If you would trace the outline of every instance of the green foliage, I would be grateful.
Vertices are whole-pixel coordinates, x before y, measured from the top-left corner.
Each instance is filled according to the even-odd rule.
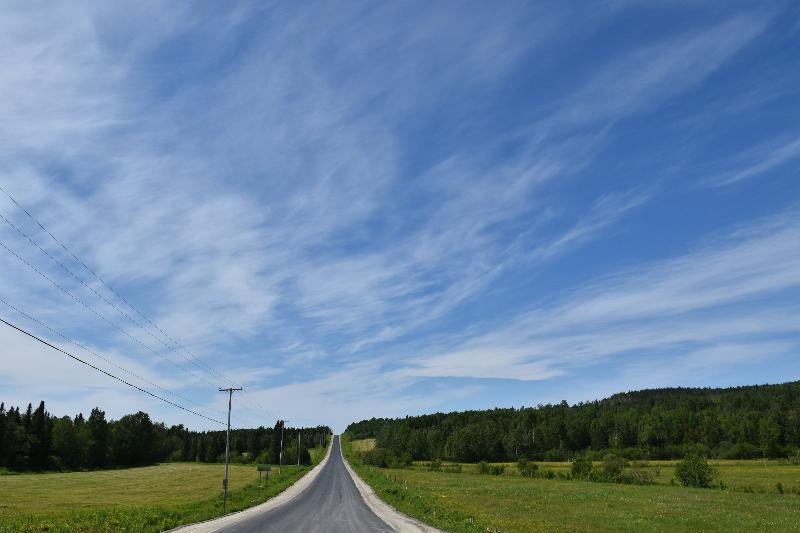
[[[462,468],[461,464],[457,463],[453,464],[451,464],[444,466],[443,471],[447,473],[460,473],[462,472]]]
[[[581,454],[576,456],[571,463],[571,467],[570,472],[573,478],[580,479],[588,477],[592,469],[592,462],[585,454]]]
[[[442,471],[442,461],[437,459],[432,461],[428,464],[428,470],[438,472]]]
[[[538,471],[538,464],[528,461],[527,458],[522,458],[517,461],[517,468],[520,475],[527,477],[533,477],[537,475]]]
[[[95,407],[87,420],[80,413],[73,418],[66,416],[57,419],[46,411],[44,401],[35,410],[30,403],[23,415],[18,407],[7,408],[0,402],[0,468],[16,471],[69,470],[106,468],[114,466],[137,466],[166,461],[178,461],[217,462],[224,461],[225,431],[196,432],[188,430],[181,425],[167,427],[162,423],[153,422],[145,412],[122,416],[118,421],[106,421],[105,412]],[[263,462],[277,463],[280,446],[280,431],[262,428],[231,430],[231,462],[249,463],[259,459]],[[330,431],[326,426],[305,429],[285,428],[284,464],[297,461],[298,453],[302,464],[311,464],[308,448],[317,446]],[[403,462],[410,463],[410,454],[399,452]],[[298,431],[301,445],[298,450]]]
[[[359,452],[357,454],[360,460],[367,464],[383,468],[406,468],[410,466],[413,461],[409,453],[405,453],[398,455],[391,450],[377,447],[371,450]]]
[[[621,477],[623,470],[627,465],[625,460],[612,453],[608,453],[603,458],[603,462],[602,467],[604,476],[611,481],[616,481]]]
[[[711,487],[713,480],[717,473],[716,469],[707,463],[706,459],[701,456],[693,454],[688,454],[685,458],[676,465],[675,470],[676,477],[680,482],[684,486],[703,488]]]
[[[485,461],[481,461],[478,466],[478,473],[482,475],[493,475],[497,476],[505,474],[505,465],[491,464]]]
[[[738,458],[785,457],[800,447],[800,381],[785,384],[716,389],[671,388],[624,393],[599,401],[569,405],[565,402],[518,409],[498,409],[435,414],[399,419],[371,419],[351,424],[346,431],[355,438],[376,438],[378,446],[400,454],[407,451],[415,460],[428,461],[435,459],[463,462],[513,462],[521,456],[541,461],[564,461],[578,453],[593,453],[598,461],[609,451],[626,460],[659,459],[679,459],[690,453],[731,459]]]
[[[623,472],[617,481],[624,483],[639,485],[650,485],[655,484],[661,472],[660,465],[652,468],[645,462],[640,462],[636,461],[632,463],[631,467]]]

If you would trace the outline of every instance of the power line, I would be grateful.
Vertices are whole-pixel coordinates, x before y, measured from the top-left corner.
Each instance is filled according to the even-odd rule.
[[[74,300],[86,309],[117,330],[147,350],[171,363],[181,371],[185,370],[176,363],[164,355],[159,353],[136,337],[131,334],[98,312],[93,308],[61,285],[10,248],[0,240],[0,246],[11,254],[19,261],[34,271],[62,292]],[[201,375],[197,375],[203,380],[211,386],[217,386]]]
[[[88,284],[58,259],[52,255],[15,224],[0,212],[0,218],[20,235],[71,276],[103,301],[132,323],[141,329],[151,337],[169,350],[178,355],[176,348],[169,345],[160,338],[156,336],[148,329],[135,319],[129,315]],[[193,360],[182,354],[180,354],[186,361],[192,363],[203,371],[206,370]]]
[[[107,304],[169,350],[177,354],[176,346],[189,356],[181,354],[184,359],[210,375],[216,376],[234,386],[234,382],[222,373],[218,372],[199,358],[150,319],[111,286],[38,220],[28,209],[23,206],[4,188],[0,185],[0,190],[42,230],[52,239],[71,257],[97,280],[145,321],[171,342],[175,346],[170,346],[154,334],[147,328],[102,295],[69,268],[47,251],[31,237],[0,212],[0,216],[8,225],[71,276]],[[165,356],[157,352],[137,338],[121,328],[71,293],[0,242],[1,246],[60,290],[75,300],[88,310],[147,350],[165,359],[175,366],[180,369],[180,366]],[[242,390],[242,398],[262,414],[270,414],[262,405],[250,397],[246,390]],[[212,386],[217,386],[202,376],[198,375],[203,381]]]
[[[27,313],[18,308],[0,296],[0,302],[24,317],[44,328],[66,341],[80,348],[94,356],[132,376],[139,379],[160,390],[170,394],[178,398],[219,414],[224,414],[223,412],[206,406],[163,387],[152,381],[131,371],[109,359],[99,354],[90,348],[70,338]]]
[[[216,371],[211,367],[173,338],[145,315],[118,292],[113,288],[51,232],[31,213],[14,198],[7,190],[0,186],[0,190],[20,209],[35,223],[57,243],[63,250],[91,274],[96,279],[137,314],[149,324],[157,330],[174,344],[207,369],[207,371],[228,382],[229,384],[234,385],[232,381],[223,374]]]
[[[197,412],[171,401],[125,380],[74,355],[62,349],[10,322],[0,316],[0,322],[37,341],[52,349],[53,349],[69,357],[74,360],[91,368],[128,386],[170,405],[197,416],[221,425],[225,425],[222,421],[212,418]]]

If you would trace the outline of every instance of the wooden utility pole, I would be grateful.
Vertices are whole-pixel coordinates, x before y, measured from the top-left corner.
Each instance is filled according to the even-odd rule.
[[[289,422],[289,420],[281,420],[281,438],[280,442],[279,463],[279,476],[282,472],[282,457],[283,443],[283,439],[284,429],[286,422]]]
[[[223,483],[224,492],[223,513],[224,515],[226,513],[228,486],[229,461],[230,427],[230,422],[232,398],[232,393],[235,391],[241,391],[243,388],[234,388],[220,388],[219,392],[228,392],[229,394],[228,416],[227,421],[226,445],[225,458],[225,477]]]

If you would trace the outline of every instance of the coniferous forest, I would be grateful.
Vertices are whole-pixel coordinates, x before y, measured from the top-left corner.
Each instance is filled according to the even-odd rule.
[[[0,467],[15,471],[66,470],[138,466],[168,461],[224,462],[225,446],[225,431],[190,431],[182,425],[167,427],[164,423],[153,422],[147,413],[142,412],[126,415],[117,420],[107,420],[104,411],[94,408],[87,419],[83,415],[56,417],[47,412],[43,401],[34,410],[30,403],[25,411],[0,404]],[[240,429],[231,430],[231,461],[236,462],[262,462],[277,463],[280,449],[281,421],[272,428]],[[314,428],[284,428],[283,462],[287,464],[295,463],[299,451],[301,463],[309,464],[310,460],[308,449],[319,445],[331,431],[329,427],[319,426]],[[300,449],[298,450],[298,431],[300,435]]]
[[[665,388],[617,394],[603,400],[569,405],[565,402],[556,405],[434,414],[396,419],[371,419],[351,424],[346,431],[353,439],[376,438],[377,449],[388,454],[420,460],[444,459],[463,462],[492,461],[514,461],[522,457],[538,460],[567,460],[582,452],[602,452],[610,450],[629,459],[663,459],[680,458],[691,452],[722,459],[777,458],[797,455],[800,447],[800,381],[775,385],[750,386],[720,389],[702,388]]]

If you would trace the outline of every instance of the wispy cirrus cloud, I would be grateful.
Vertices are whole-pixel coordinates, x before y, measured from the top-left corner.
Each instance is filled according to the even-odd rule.
[[[635,145],[639,138],[615,126],[681,98],[689,100],[772,25],[771,14],[730,14],[675,28],[656,38],[628,35],[616,46],[563,72],[558,65],[582,57],[628,7],[603,5],[580,14],[563,5],[415,9],[407,5],[264,6],[241,3],[233,9],[162,7],[155,22],[149,6],[124,6],[121,13],[92,3],[49,10],[30,3],[0,16],[4,97],[0,102],[3,184],[114,287],[199,357],[241,382],[280,416],[324,423],[319,405],[336,405],[339,426],[358,416],[425,410],[446,400],[476,394],[477,386],[435,382],[440,379],[559,380],[578,367],[616,358],[618,354],[684,344],[703,350],[729,340],[732,324],[754,336],[794,331],[763,308],[751,307],[756,319],[745,328],[744,303],[794,286],[796,221],[788,215],[696,248],[696,253],[639,264],[636,241],[605,250],[601,243],[631,238],[651,207],[668,193],[646,172],[634,180],[621,180],[629,156],[616,145]],[[0,290],[5,296],[97,350],[210,407],[221,405],[197,370],[100,300],[5,226],[0,240],[122,328],[114,329],[4,252]],[[19,397],[47,389],[67,397],[77,389],[60,383],[65,367],[36,381],[20,366],[1,375]],[[71,259],[12,204],[0,197],[0,209],[59,259]],[[632,269],[586,285],[616,264],[608,257],[620,252]],[[525,287],[519,297],[483,308],[504,285]],[[597,256],[581,268],[570,263],[572,256],[594,245]],[[720,312],[705,323],[707,335],[692,325],[694,313]],[[791,161],[791,149],[776,147],[764,159]],[[98,382],[93,398],[120,391]],[[106,290],[78,266],[70,262],[94,289]],[[586,271],[569,281],[558,272]],[[79,384],[83,369],[74,369],[69,377]],[[178,374],[164,356],[187,368]],[[25,344],[14,343],[14,353],[28,353]],[[141,339],[152,351],[130,340],[126,333]],[[186,421],[164,410],[167,421]]]
[[[736,158],[739,163],[738,168],[706,181],[706,184],[720,187],[734,184],[738,182],[760,176],[800,157],[800,139],[795,138],[780,142],[773,141],[750,150]]]
[[[504,327],[494,327],[469,339],[442,353],[429,352],[405,372],[425,376],[459,376],[538,380],[551,378],[575,366],[599,361],[631,352],[674,350],[676,354],[714,345],[723,341],[745,340],[760,335],[796,334],[800,328],[791,317],[797,307],[786,303],[780,310],[762,302],[776,293],[800,289],[800,251],[795,244],[800,241],[800,222],[795,213],[788,213],[759,223],[701,247],[689,255],[608,277],[555,301],[532,309]],[[788,342],[780,346],[798,348],[795,342]]]
[[[681,93],[699,85],[766,29],[770,19],[761,14],[741,14],[729,18],[711,27],[705,27],[634,50],[600,67],[592,79],[563,103],[563,110],[558,116],[559,120],[576,125],[599,120],[615,120],[649,109]]]

